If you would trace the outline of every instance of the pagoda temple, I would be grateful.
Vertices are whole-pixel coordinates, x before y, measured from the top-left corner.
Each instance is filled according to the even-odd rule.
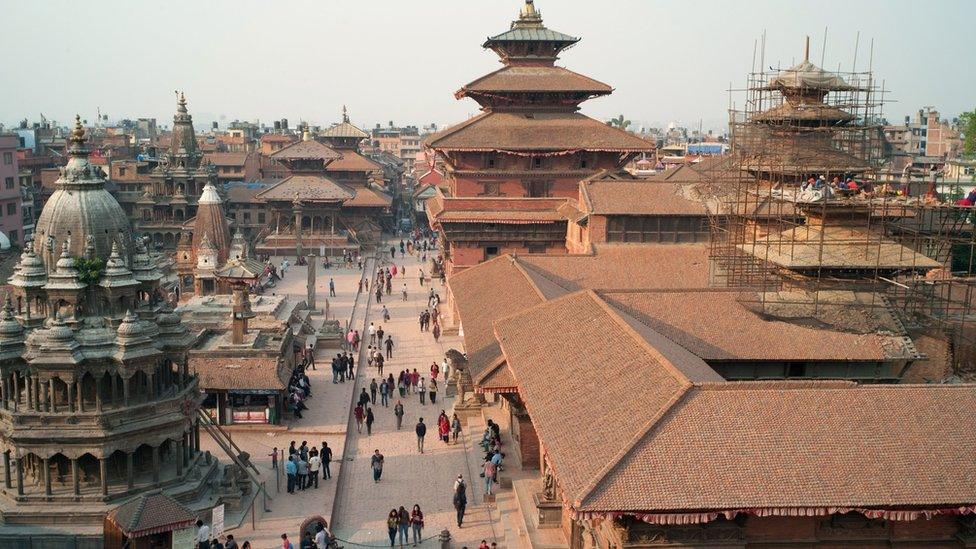
[[[213,185],[207,182],[198,201],[197,215],[192,221],[192,232],[183,232],[177,250],[177,264],[180,280],[181,291],[191,291],[199,295],[214,294],[218,288],[215,271],[227,262],[231,245],[229,225],[223,209],[223,201]]]
[[[424,144],[444,160],[448,192],[427,200],[428,215],[432,228],[441,231],[446,241],[444,262],[448,273],[471,266],[503,253],[566,253],[567,220],[576,215],[572,202],[578,197],[580,181],[602,170],[617,172],[636,155],[653,151],[652,144],[634,135],[579,113],[581,102],[612,93],[611,86],[555,65],[560,53],[581,39],[546,28],[533,0],[528,0],[509,30],[489,38],[482,46],[498,54],[503,67],[462,87],[454,96],[475,99],[483,113],[428,137]]]
[[[82,123],[77,119],[69,141],[69,158],[38,220],[35,243],[28,243],[10,280],[13,298],[8,295],[0,317],[0,445],[3,461],[0,490],[0,524],[42,525],[55,537],[62,527],[75,530],[79,525],[100,526],[106,513],[120,501],[149,491],[162,490],[179,501],[195,501],[207,492],[218,464],[200,452],[198,409],[201,398],[196,377],[187,371],[186,354],[194,338],[160,297],[160,276],[142,240],[135,239],[120,205],[106,190],[99,171],[90,162]]]
[[[141,233],[151,238],[154,245],[172,250],[178,243],[181,233],[187,229],[186,222],[194,217],[205,185],[217,183],[217,174],[212,166],[203,162],[203,154],[198,147],[191,116],[188,112],[184,94],[180,92],[169,147],[159,164],[150,175],[153,182],[146,187],[143,197],[138,200],[135,206],[135,228]]]

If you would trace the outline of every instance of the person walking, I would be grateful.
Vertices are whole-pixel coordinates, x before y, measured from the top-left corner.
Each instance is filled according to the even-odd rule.
[[[375,420],[375,417],[371,408],[366,408],[366,417],[365,421],[367,429],[367,435],[371,437],[371,432],[372,426]]]
[[[402,506],[400,506],[398,511],[399,519],[398,523],[399,529],[399,536],[400,546],[402,547],[407,543],[409,543],[409,535],[411,520],[410,513]]]
[[[322,449],[320,453],[320,457],[322,461],[323,480],[331,479],[330,464],[332,460],[332,450],[324,440],[322,443]]]
[[[396,541],[397,533],[399,529],[399,515],[398,510],[394,508],[389,512],[387,522],[388,534],[390,541],[390,546],[394,548]]]
[[[394,347],[394,343],[392,339],[392,336],[388,335],[385,342],[386,352],[386,359],[392,359],[392,351]]]
[[[485,481],[485,493],[490,495],[492,486],[493,485],[496,471],[496,465],[490,458],[484,462],[483,467],[482,475]]]
[[[385,378],[380,382],[379,389],[381,400],[381,405],[388,408],[389,396],[389,388]]]
[[[329,287],[330,297],[336,297],[335,286],[334,280],[330,276],[329,283]]]
[[[383,356],[381,351],[377,348],[374,352],[375,356],[374,360],[377,365],[378,375],[383,376],[383,370],[385,363]],[[391,391],[392,394],[392,388]]]
[[[369,336],[369,340],[370,345],[376,345],[376,332],[377,330],[373,322],[371,322],[367,330]]]
[[[413,507],[410,520],[413,534],[413,546],[417,546],[422,540],[422,530],[424,526],[424,516],[418,504],[415,504]]]
[[[347,376],[351,381],[354,377],[354,367],[355,359],[352,354],[347,352],[346,354],[347,358],[347,362],[346,360],[348,371]]]
[[[375,378],[372,378],[370,385],[370,396],[371,404],[375,406],[376,400],[376,396],[379,388]]]
[[[361,391],[360,395],[358,399],[358,404],[365,409],[366,405],[370,404],[370,396],[367,394],[365,386]]]
[[[271,466],[272,470],[278,470],[278,458],[279,452],[277,447],[274,447],[272,453],[268,454],[272,461],[272,465]]]
[[[354,410],[354,415],[356,420],[357,428],[357,432],[360,433],[362,432],[362,426],[365,419],[365,413],[364,408],[362,404],[357,404]]]
[[[415,432],[417,437],[417,444],[419,452],[422,454],[424,453],[424,441],[427,430],[427,426],[425,425],[422,416],[418,422],[415,428]]]
[[[461,423],[459,418],[456,413],[453,416],[451,424],[452,434],[452,441],[455,445],[461,432]]]
[[[431,404],[436,404],[436,398],[438,387],[437,383],[435,379],[431,379],[428,386],[428,391]]]
[[[466,487],[464,483],[462,475],[458,475],[457,481],[455,483],[453,502],[456,512],[456,519],[458,527],[461,528],[462,526],[467,501],[466,492]]]
[[[402,288],[402,301],[407,301],[408,297],[408,292],[406,283],[403,283]]]
[[[424,280],[425,278],[423,269],[420,269],[419,276],[419,280],[421,288],[422,287],[424,286]]]
[[[432,333],[435,343],[437,343],[441,334],[441,330],[439,324],[435,322],[432,329]]]
[[[401,398],[406,398],[407,384],[408,384],[407,377],[402,371],[398,383],[398,388]]]
[[[396,428],[398,431],[401,430],[402,423],[402,419],[404,415],[404,408],[402,403],[398,400],[394,407],[394,413],[396,420]]]
[[[383,343],[385,332],[381,324],[377,329],[376,333],[377,335],[377,347],[381,344]]]
[[[315,490],[319,487],[319,475],[321,464],[321,459],[318,454],[317,450],[313,448],[308,461],[310,480],[310,484],[314,485]]]
[[[198,519],[196,525],[198,529],[196,535],[197,549],[210,549],[210,527],[205,524],[202,520]]]
[[[296,481],[297,469],[296,459],[294,455],[290,455],[285,465],[285,470],[287,478],[287,493],[294,494]]]
[[[440,439],[446,444],[449,439],[450,423],[445,413],[442,410],[442,412],[438,419],[438,431]]]
[[[300,454],[296,466],[296,473],[297,477],[296,479],[298,490],[302,491],[306,490],[308,478],[308,463]]]
[[[377,448],[375,451],[374,449],[374,454],[371,458],[371,466],[373,474],[374,483],[378,483],[381,479],[383,468],[384,458]]]
[[[420,378],[417,385],[417,391],[421,405],[426,405],[426,386],[424,378]]]

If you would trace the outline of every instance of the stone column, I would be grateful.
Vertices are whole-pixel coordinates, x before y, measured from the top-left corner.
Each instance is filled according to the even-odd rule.
[[[296,257],[301,257],[303,254],[302,229],[302,207],[296,196],[296,200],[293,207],[293,211],[295,216],[295,228],[296,250]]]
[[[97,412],[101,412],[103,404],[102,400],[101,391],[101,386],[102,386],[100,378],[96,378],[95,383],[95,403]]]
[[[123,389],[123,405],[128,407],[129,403],[130,393],[129,378],[125,377],[122,377]]]
[[[7,450],[3,452],[4,471],[5,481],[5,486],[8,490],[12,488],[11,470],[10,459],[10,452],[11,451]]]
[[[175,442],[176,446],[175,454],[177,467],[177,477],[183,477],[184,459],[183,440],[181,439]]]
[[[46,457],[42,459],[43,475],[44,482],[45,486],[45,495],[49,496],[52,495],[51,477],[50,470],[50,458]]]
[[[67,398],[68,404],[68,408],[69,412],[75,412],[76,409],[75,404],[75,388],[76,384],[75,380],[70,382],[66,382]]]
[[[134,483],[134,457],[133,452],[126,452],[126,471],[127,487],[132,490]]]
[[[24,496],[23,477],[23,462],[22,458],[18,457],[15,464],[16,468],[17,491],[17,495]]]
[[[18,408],[21,395],[20,396],[19,377],[16,371],[12,373],[13,389],[14,396],[13,403],[13,410],[18,412]]]
[[[307,291],[307,301],[309,309],[316,309],[316,304],[315,279],[316,277],[316,264],[315,257],[309,253],[307,264],[308,262]]]
[[[7,379],[7,375],[3,375],[0,379],[0,405],[4,409],[8,409],[9,391]]]
[[[108,373],[107,375],[109,376],[111,384],[111,399],[112,405],[116,407],[119,399],[118,390],[118,383],[116,378],[116,374]]]
[[[153,479],[154,484],[158,484],[160,480],[160,446],[152,446],[152,457]]]
[[[47,412],[57,412],[57,409],[55,401],[55,395],[54,378],[51,378],[48,382],[45,396],[44,411]]]
[[[32,377],[28,376],[25,376],[25,403],[28,410],[33,410],[33,398],[32,385],[33,387]]]
[[[73,486],[73,494],[76,496],[80,496],[80,469],[78,461],[78,458],[73,458],[71,461],[72,476]]]
[[[108,476],[107,457],[99,457],[100,478],[101,492],[103,496],[107,496],[109,491],[108,482]]]
[[[194,451],[199,453],[200,449],[200,436],[199,423],[195,421],[193,427],[193,441]]]
[[[154,399],[157,397],[156,384],[156,378],[155,373],[149,373],[147,377],[147,394],[150,399]]]

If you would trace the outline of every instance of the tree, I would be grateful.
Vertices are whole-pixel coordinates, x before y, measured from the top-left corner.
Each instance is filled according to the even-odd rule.
[[[962,113],[959,118],[960,124],[960,128],[964,136],[963,149],[963,156],[971,158],[976,156],[976,108],[972,111]]]
[[[631,125],[631,121],[625,119],[624,115],[620,114],[618,117],[610,119],[607,123],[608,125],[622,129],[626,129]]]

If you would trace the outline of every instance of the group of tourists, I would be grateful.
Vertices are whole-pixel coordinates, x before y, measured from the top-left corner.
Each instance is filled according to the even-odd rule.
[[[314,350],[310,344],[307,348],[303,348],[300,354],[301,360],[293,370],[288,383],[287,388],[288,393],[287,404],[292,411],[295,419],[302,419],[302,412],[308,409],[305,400],[312,397],[312,393],[310,380],[306,372],[307,368],[315,369],[314,356]]]
[[[446,412],[442,409],[437,420],[438,437],[443,443],[449,444],[453,436],[453,443],[456,444],[461,431],[461,423],[456,413],[451,419],[448,419]],[[425,442],[427,430],[427,426],[424,422],[424,418],[420,417],[415,427],[415,433],[417,437],[417,445],[419,453],[423,454],[425,451]]]
[[[386,295],[390,295],[392,291],[392,280],[397,270],[396,264],[391,267],[385,267],[377,270],[375,284],[375,295],[377,303],[381,303],[384,290]],[[400,271],[401,275],[405,274],[405,269]]]
[[[291,441],[284,467],[287,480],[287,493],[293,494],[297,491],[303,491],[309,488],[317,489],[319,484],[319,475],[321,471],[323,480],[327,480],[332,478],[330,467],[333,457],[332,450],[324,440],[321,449],[309,447],[307,441],[302,441],[300,446],[296,448],[296,441]],[[270,455],[272,462],[272,470],[278,470],[279,451],[276,446]]]
[[[355,359],[352,353],[348,352],[339,352],[332,360],[333,384],[343,383],[347,380],[354,381],[354,369]]]
[[[424,525],[424,516],[418,504],[414,504],[412,511],[408,512],[403,506],[391,510],[388,516],[387,523],[388,532],[391,547],[395,546],[398,535],[399,537],[399,545],[402,547],[409,542],[409,535],[412,530],[413,537],[413,547],[422,541],[422,532]]]

